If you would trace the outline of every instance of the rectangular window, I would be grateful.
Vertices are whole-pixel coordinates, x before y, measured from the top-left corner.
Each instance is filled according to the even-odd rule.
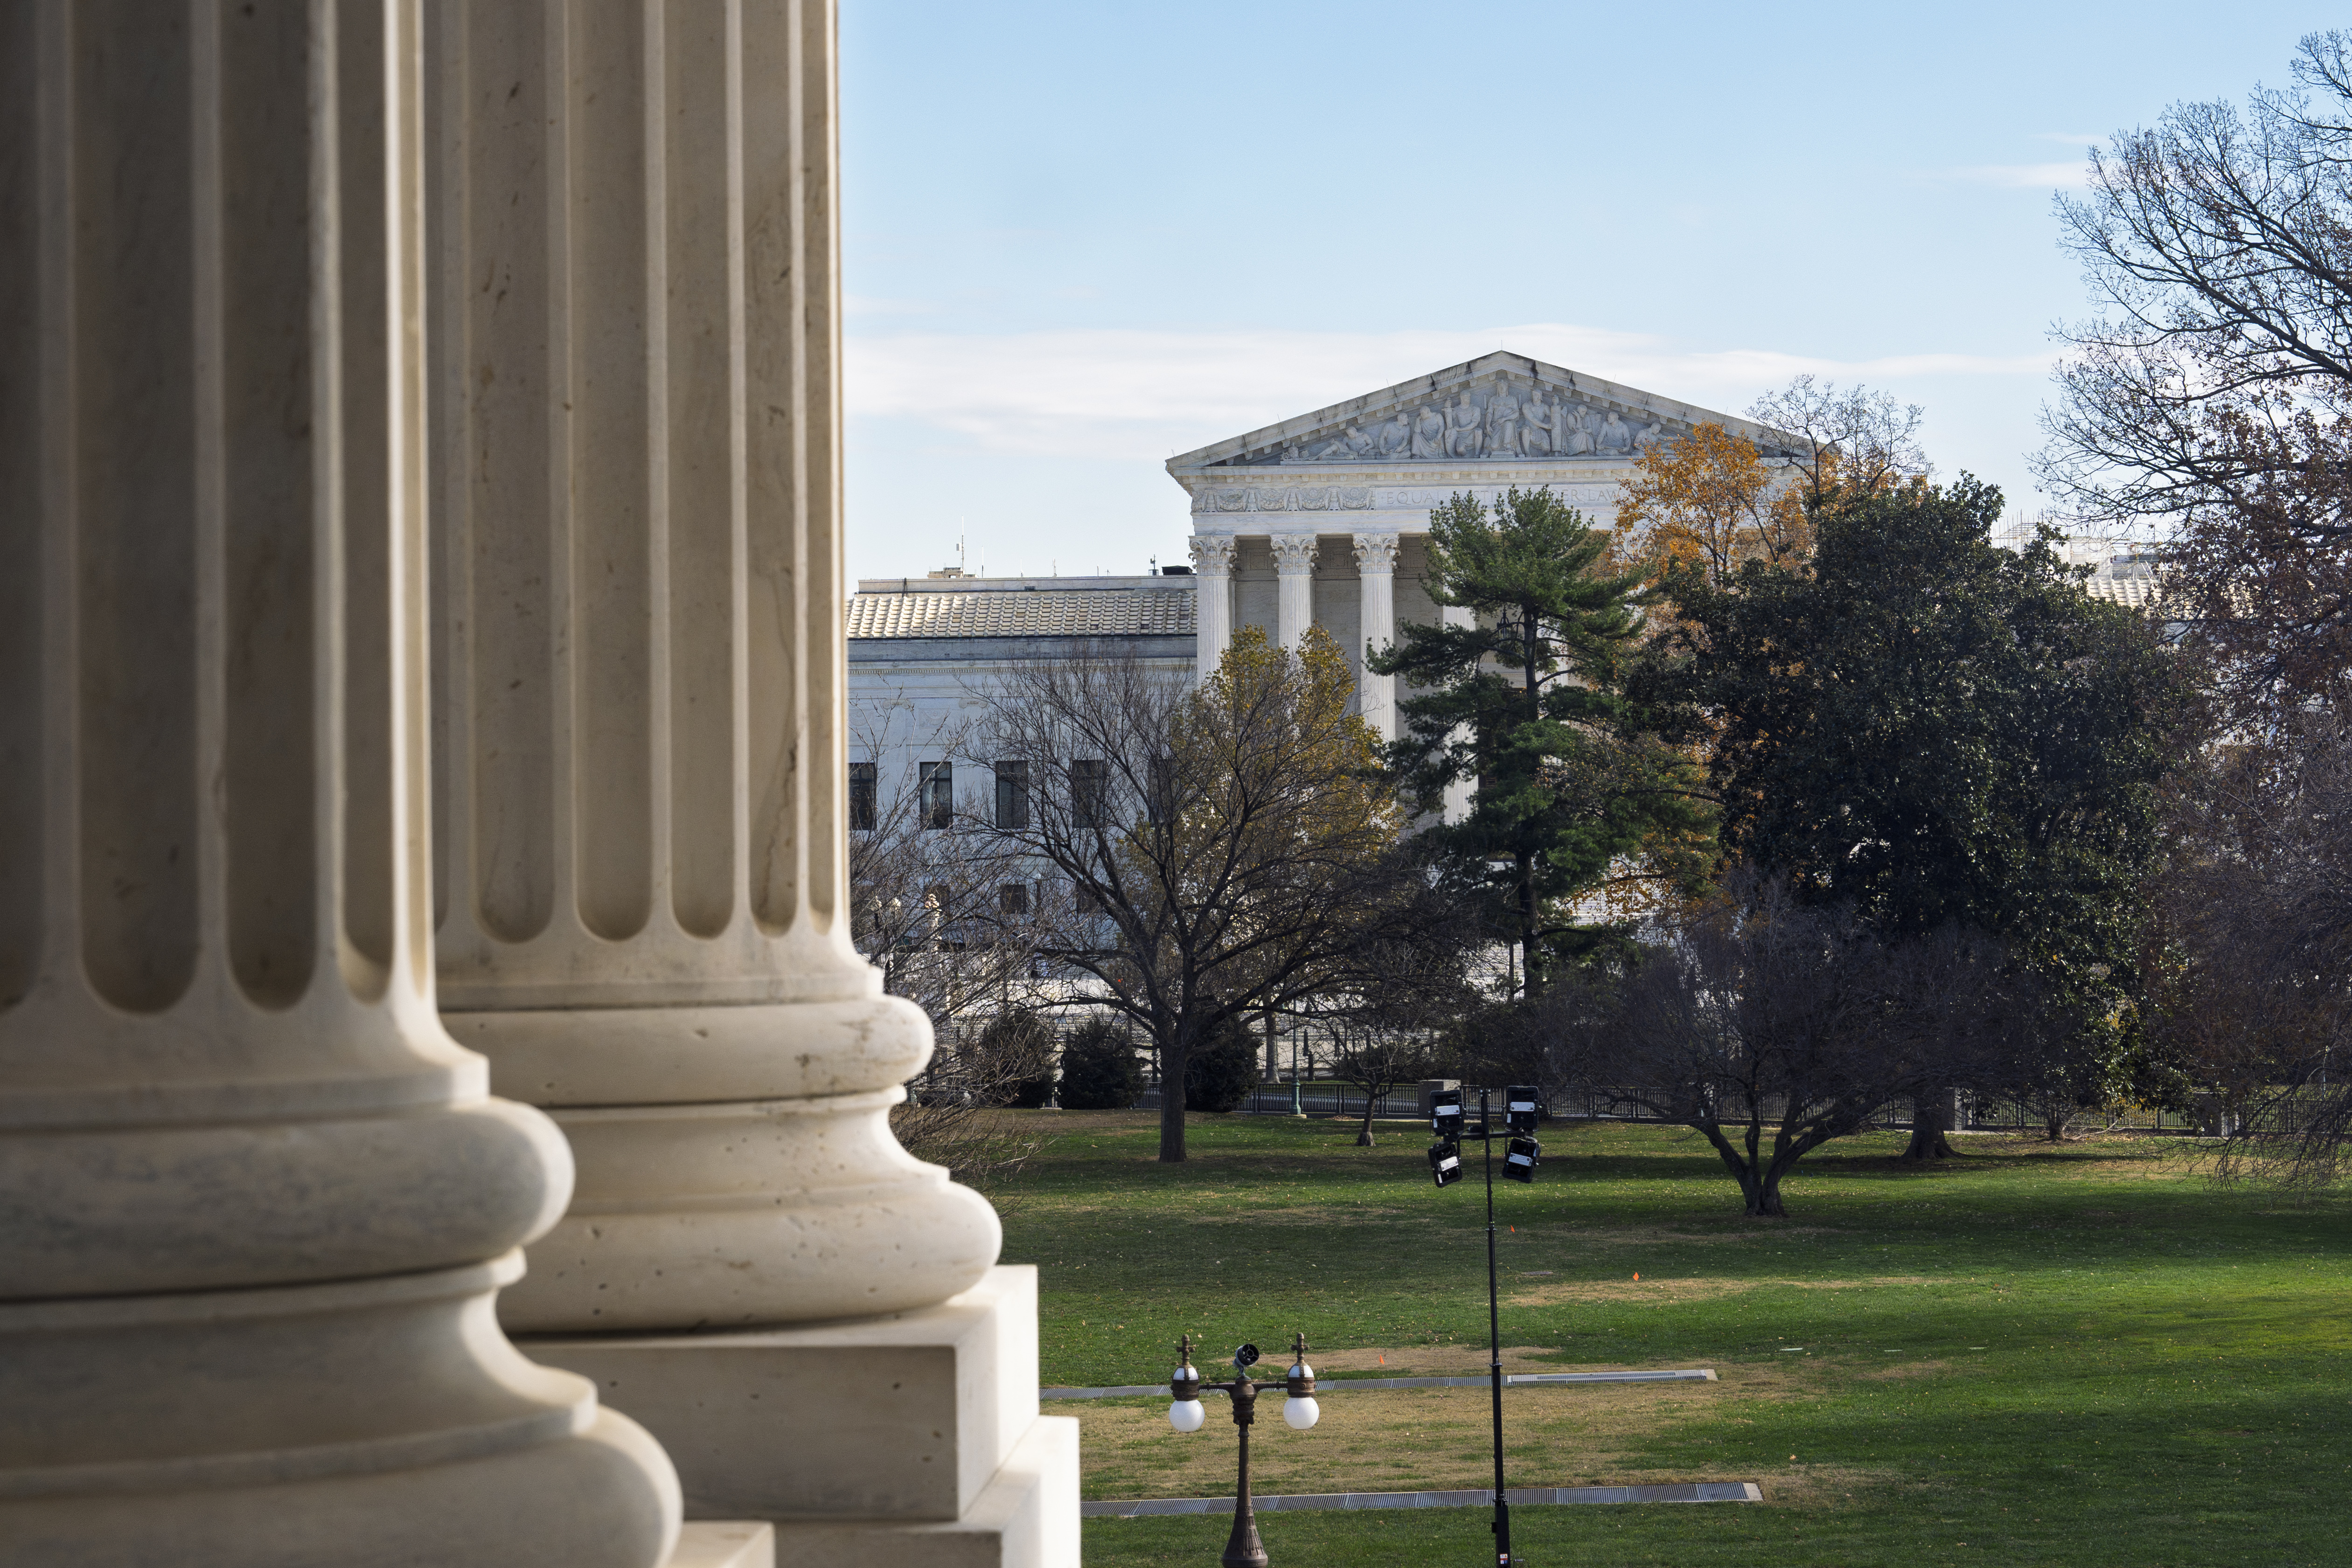
[[[922,826],[927,829],[948,829],[953,825],[953,785],[951,762],[943,761],[919,763],[919,807]]]
[[[1149,769],[1149,819],[1153,824],[1164,826],[1173,822],[1176,810],[1175,762],[1173,757],[1160,757],[1150,759]]]
[[[1098,830],[1108,827],[1109,775],[1108,762],[1100,760],[1074,760],[1071,765],[1071,810],[1075,825],[1081,830]]]
[[[850,762],[849,768],[848,816],[850,829],[856,831],[871,831],[876,830],[877,822],[877,765],[872,762]]]
[[[1024,883],[1012,883],[1000,885],[998,891],[999,914],[1008,916],[1026,916],[1030,912],[1031,896],[1028,885]]]
[[[995,764],[995,827],[1001,831],[1026,830],[1030,824],[1029,774],[1026,761],[1000,761]]]

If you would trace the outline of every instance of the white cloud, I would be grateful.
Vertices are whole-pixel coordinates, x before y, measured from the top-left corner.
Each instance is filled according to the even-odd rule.
[[[934,314],[939,307],[928,301],[888,298],[851,293],[844,296],[843,308],[845,315],[853,317],[902,316]]]
[[[2083,189],[2087,183],[2088,170],[2087,160],[2068,162],[1969,166],[1953,171],[1954,177],[1973,183],[2010,188],[2058,189]]]
[[[1929,352],[1844,361],[1753,350],[1692,352],[1653,336],[1559,324],[1535,324],[1471,331],[1327,332],[1074,329],[995,335],[908,333],[851,337],[846,343],[845,404],[850,414],[924,423],[1002,452],[1150,462],[1502,349],[1706,407],[1733,412],[1799,373],[1876,384],[1919,376],[2042,375],[2048,356],[2010,358]]]

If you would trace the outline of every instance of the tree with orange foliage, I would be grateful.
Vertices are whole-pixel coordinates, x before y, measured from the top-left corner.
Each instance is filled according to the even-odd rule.
[[[1753,559],[1779,567],[1801,559],[1810,551],[1812,532],[1794,475],[1767,461],[1753,440],[1711,423],[1699,424],[1685,438],[1646,449],[1635,457],[1636,475],[1622,483],[1616,521],[1620,559],[1640,562],[1660,575],[1677,570],[1696,570],[1712,583],[1727,582],[1742,561]]]
[[[1786,441],[1785,453],[1768,457],[1752,439],[1715,423],[1701,423],[1686,437],[1643,451],[1635,458],[1636,475],[1622,484],[1616,528],[1618,558],[1660,575],[1696,570],[1709,585],[1727,586],[1745,560],[1776,568],[1797,566],[1810,556],[1815,539],[1811,517],[1834,498],[1874,496],[1926,477],[1932,470],[1916,439],[1924,411],[1858,386],[1844,390],[1805,374],[1752,404],[1748,415]]]

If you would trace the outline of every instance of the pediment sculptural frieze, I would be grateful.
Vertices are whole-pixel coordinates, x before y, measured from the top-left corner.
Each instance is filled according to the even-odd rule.
[[[1461,386],[1287,442],[1271,460],[1283,464],[1310,462],[1549,461],[1578,457],[1626,458],[1675,434],[1663,420],[1521,378],[1502,376],[1483,385]]]
[[[1201,514],[1425,509],[1444,505],[1455,495],[1467,493],[1489,506],[1500,500],[1506,486],[1472,484],[1449,486],[1203,486],[1192,494],[1191,511]],[[1615,500],[1618,489],[1616,483],[1554,484],[1547,486],[1569,504],[1579,506],[1604,506]]]
[[[1368,486],[1247,486],[1203,490],[1194,496],[1193,510],[1206,512],[1326,511],[1369,509],[1374,505],[1372,489]]]

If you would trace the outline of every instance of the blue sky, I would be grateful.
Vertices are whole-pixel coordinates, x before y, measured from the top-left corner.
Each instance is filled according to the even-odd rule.
[[[2340,19],[2307,7],[2268,5],[1685,5],[1472,4],[945,5],[912,0],[842,0],[849,567],[854,577],[914,574],[953,561],[959,534],[990,573],[1127,571],[1184,558],[1185,497],[1160,466],[1168,455],[1501,347],[1727,412],[1804,370],[1925,404],[1928,450],[1945,477],[1968,469],[2003,486],[2014,514],[2040,509],[2026,470],[2053,350],[2046,329],[2088,308],[2076,266],[2056,248],[2052,193],[2078,180],[2087,146],[2184,99],[2242,99],[2258,82],[2284,85],[2297,38]]]

